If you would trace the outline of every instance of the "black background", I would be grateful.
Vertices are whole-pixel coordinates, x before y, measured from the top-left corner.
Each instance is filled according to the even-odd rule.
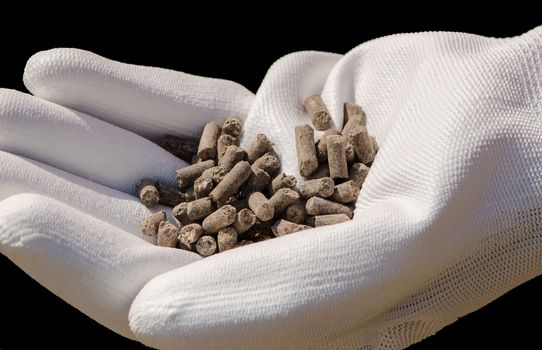
[[[465,10],[460,16],[441,9],[437,15],[421,13],[416,15],[399,13],[394,19],[380,17],[368,11],[363,16],[355,17],[346,9],[338,14],[328,14],[337,21],[330,20],[321,13],[319,17],[305,14],[287,16],[280,14],[271,19],[262,19],[261,13],[232,16],[209,16],[204,12],[193,14],[180,12],[161,21],[154,12],[142,17],[132,18],[128,15],[107,18],[107,28],[103,17],[71,20],[61,16],[29,27],[27,23],[12,25],[2,24],[0,63],[0,86],[25,91],[22,81],[22,74],[26,60],[35,52],[55,47],[75,47],[89,50],[109,58],[131,63],[164,67],[199,75],[235,80],[255,92],[270,65],[278,58],[290,52],[308,49],[344,53],[366,40],[395,33],[431,30],[461,31],[497,37],[518,35],[542,23],[537,10],[526,8],[521,13],[475,14]],[[0,349],[25,349],[38,347],[53,348],[105,348],[144,349],[142,345],[119,336],[96,323],[43,288],[0,254]],[[514,348],[542,348],[542,341],[539,337],[539,319],[542,312],[542,278],[539,277],[513,290],[482,309],[469,315],[422,342],[410,348],[414,350],[452,348],[500,348],[513,344]],[[153,23],[148,21],[148,17],[155,17]]]

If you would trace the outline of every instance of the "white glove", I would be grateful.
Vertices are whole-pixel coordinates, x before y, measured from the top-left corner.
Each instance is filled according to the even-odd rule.
[[[99,322],[121,334],[151,346],[168,349],[315,349],[401,349],[430,335],[460,317],[484,305],[519,284],[542,273],[542,183],[539,175],[542,158],[542,26],[516,38],[498,39],[455,33],[423,33],[392,36],[363,43],[345,56],[305,51],[284,57],[272,66],[255,97],[239,85],[156,69],[119,64],[80,50],[53,50],[37,54],[28,62],[24,81],[31,92],[42,98],[83,112],[148,137],[169,133],[196,135],[206,118],[220,120],[231,113],[246,117],[244,146],[259,132],[265,132],[275,143],[285,172],[297,175],[293,127],[306,122],[301,103],[306,96],[321,92],[337,127],[342,125],[342,102],[359,102],[366,111],[368,128],[380,145],[379,153],[361,192],[352,222],[305,231],[222,253],[202,260],[190,252],[156,247],[140,239],[137,224],[149,212],[131,196],[136,179],[145,176],[172,181],[172,170],[182,163],[139,136],[80,113],[22,94],[4,90],[0,94],[0,148],[11,153],[1,153],[0,212],[0,251],[46,287]],[[59,167],[68,173],[34,161]]]

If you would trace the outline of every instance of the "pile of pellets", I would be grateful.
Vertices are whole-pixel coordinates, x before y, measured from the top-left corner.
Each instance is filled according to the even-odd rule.
[[[182,226],[167,222],[165,211],[159,211],[145,219],[141,225],[142,233],[156,237],[159,246],[189,250],[205,257],[233,248],[316,227],[340,223],[352,219],[356,200],[378,149],[375,139],[369,135],[365,126],[365,116],[360,106],[350,103],[344,104],[344,126],[341,132],[331,127],[331,118],[321,96],[314,95],[305,100],[304,106],[311,119],[314,129],[308,124],[295,127],[296,146],[299,172],[305,179],[298,189],[296,177],[282,173],[279,158],[273,148],[273,144],[265,134],[258,134],[246,150],[239,147],[239,139],[242,132],[242,121],[236,117],[228,117],[222,126],[215,122],[206,123],[200,141],[168,136],[158,142],[161,147],[192,164],[176,171],[178,188],[146,179],[141,180],[136,187],[143,204],[150,207],[160,203],[173,208],[172,214]],[[314,130],[324,131],[318,143],[314,142]]]

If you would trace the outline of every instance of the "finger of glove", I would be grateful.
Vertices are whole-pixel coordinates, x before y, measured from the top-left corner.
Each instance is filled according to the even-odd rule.
[[[204,124],[209,121],[220,121],[232,113],[243,119],[247,116],[254,95],[240,84],[225,80],[201,77],[166,69],[133,65],[117,62],[83,50],[63,48],[39,52],[28,60],[24,75],[24,82],[29,91],[36,96],[89,114],[103,120],[151,139],[167,134],[182,136],[199,137]]]
[[[160,147],[144,138],[131,132],[87,115],[21,92],[0,88],[0,149],[44,163],[125,193],[136,194],[136,183],[143,178],[148,178],[175,186],[175,170],[186,165],[184,161],[177,158]]]
[[[156,237],[145,235],[141,232],[139,225],[146,217],[157,211],[164,210],[170,221],[174,220],[171,214],[171,208],[160,205],[148,208],[141,204],[138,198],[85,179],[39,162],[5,152],[0,151],[0,200],[21,193],[32,193],[41,194],[64,203],[91,216],[115,226],[134,235],[150,243],[156,243]]]
[[[6,256],[42,285],[99,323],[128,338],[135,338],[128,327],[128,310],[135,296],[149,279],[164,272],[201,259],[196,254],[176,249],[169,249],[153,246],[116,227],[82,212],[56,200],[38,194],[19,194],[0,201],[0,252]]]

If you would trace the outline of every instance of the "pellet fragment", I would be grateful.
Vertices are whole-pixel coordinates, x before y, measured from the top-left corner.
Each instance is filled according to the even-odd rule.
[[[272,219],[274,215],[274,207],[272,203],[270,203],[268,199],[260,192],[253,192],[248,199],[249,207],[261,221],[267,221]]]
[[[204,233],[202,226],[196,223],[185,225],[180,229],[178,238],[180,245],[189,250],[194,251],[196,250],[196,244],[199,239]]]
[[[177,245],[177,241],[179,233],[178,227],[171,223],[167,221],[161,221],[158,230],[157,245],[162,247],[166,247],[175,248]]]
[[[361,121],[363,126],[364,124],[365,126],[365,114],[361,106],[357,105],[358,104],[346,102],[344,105],[343,112],[343,125],[346,125],[350,119],[352,115],[357,115],[362,117]]]
[[[277,191],[268,201],[273,205],[274,209],[274,216],[276,217],[282,214],[286,209],[290,205],[299,199],[299,194],[295,190],[288,188],[284,188]]]
[[[236,218],[236,211],[234,207],[230,205],[224,205],[206,217],[203,221],[202,226],[204,230],[208,233],[216,233],[222,228],[233,224]]]
[[[356,163],[354,164],[353,164],[349,171],[349,179],[359,188],[361,188],[364,181],[367,176],[370,169],[369,167],[362,163]]]
[[[272,196],[273,195],[279,190],[283,188],[294,188],[297,184],[297,179],[292,175],[287,175],[283,173],[278,175],[272,180],[272,181],[269,188],[269,192]]]
[[[330,199],[337,202],[342,203],[351,203],[356,201],[359,195],[360,189],[353,181],[350,180],[335,186],[333,193]]]
[[[241,192],[241,197],[247,197],[253,192],[260,192],[268,185],[270,181],[270,177],[268,173],[260,168],[256,168],[252,167],[252,173],[250,177],[244,186]]]
[[[193,157],[197,155],[198,145],[198,141],[194,140],[195,139],[184,138],[172,135],[167,135],[162,138],[156,142],[159,146],[163,148],[170,153],[183,160],[190,163]]]
[[[242,121],[236,116],[229,116],[225,121],[223,124],[222,128],[222,132],[225,134],[231,135],[232,136],[238,138],[242,131],[243,125]]]
[[[347,215],[343,214],[330,214],[328,215],[319,215],[314,217],[316,227],[320,227],[323,226],[336,224],[348,221],[350,219]]]
[[[316,196],[323,198],[326,198],[332,195],[334,190],[334,181],[329,177],[322,177],[322,178],[304,181],[301,185],[301,196],[306,199]]]
[[[241,161],[235,165],[232,169],[223,179],[211,192],[209,195],[212,201],[216,203],[218,207],[222,206],[229,198],[238,193],[241,187],[248,179],[252,173],[251,165],[246,161]]]
[[[233,224],[233,226],[237,231],[240,234],[247,232],[256,222],[256,216],[253,211],[247,208],[244,208],[237,212],[236,218]]]
[[[366,128],[363,126],[357,126],[352,128],[348,137],[348,143],[352,145],[358,160],[359,161],[365,164],[367,164],[373,161],[375,155],[371,140],[368,133]]]
[[[183,202],[173,208],[172,215],[183,225],[187,225],[191,223],[191,221],[189,217],[188,218],[187,210],[188,204],[187,202]]]
[[[156,187],[155,182],[149,179],[143,179],[138,182],[137,187],[138,194],[141,201],[146,207],[150,207],[158,204],[160,198],[158,190]]]
[[[327,161],[327,137],[331,135],[340,135],[339,131],[335,129],[328,129],[323,133],[318,142],[317,147],[317,152],[318,160],[319,162],[323,162]]]
[[[265,134],[258,134],[252,142],[247,149],[248,161],[252,164],[259,158],[268,152],[273,152],[273,144],[268,138]]]
[[[308,180],[311,180],[320,178],[325,177],[330,177],[329,166],[327,162],[323,163],[321,163],[315,172],[305,178]]]
[[[159,211],[145,218],[141,224],[140,223],[140,228],[142,232],[146,235],[151,236],[157,235],[160,222],[165,221],[166,219],[166,215],[165,211]]]
[[[212,178],[208,177],[199,177],[194,183],[194,191],[195,197],[196,199],[200,199],[206,197],[207,197],[214,187],[214,183]]]
[[[217,158],[219,162],[219,164],[224,155],[227,148],[228,147],[233,145],[238,146],[239,142],[238,138],[232,136],[227,134],[222,134],[219,138],[217,142]]]
[[[235,248],[238,238],[238,234],[235,228],[229,226],[227,227],[221,228],[218,232],[217,236],[218,250],[221,252],[231,249]]]
[[[252,165],[252,169],[259,168],[265,171],[266,172],[270,175],[274,175],[280,168],[280,162],[278,158],[274,152],[268,152],[262,156],[255,161]]]
[[[223,156],[219,162],[219,166],[227,173],[232,169],[234,165],[241,161],[246,160],[248,154],[240,146],[232,145],[227,147]]]
[[[306,213],[309,215],[317,215],[340,214],[344,214],[351,218],[353,217],[353,212],[351,208],[343,204],[338,203],[325,199],[318,197],[312,197],[307,201],[306,206]]]
[[[333,180],[337,179],[348,178],[348,169],[346,157],[345,153],[345,149],[346,141],[344,137],[340,135],[332,135],[327,137],[328,161],[330,176]]]
[[[320,95],[312,95],[305,99],[304,104],[305,109],[310,117],[315,129],[321,131],[329,129],[331,122],[331,118],[327,108]]]
[[[295,127],[296,144],[296,150],[297,154],[299,171],[301,175],[306,177],[313,173],[318,167],[318,163],[315,144],[314,139],[314,130],[308,125],[301,125]]]
[[[186,201],[186,195],[180,191],[176,188],[163,183],[159,182],[157,188],[159,192],[160,200],[159,198],[159,203],[163,204],[167,206],[174,207],[180,203]]]
[[[302,224],[305,220],[306,213],[305,208],[305,203],[300,201],[297,201],[288,206],[284,214],[284,219],[298,224]]]
[[[201,176],[204,171],[215,166],[215,162],[212,159],[204,161],[198,163],[187,166],[176,170],[176,176],[178,183],[180,189],[186,188],[192,186],[194,182],[197,178]]]
[[[221,132],[221,127],[218,123],[214,122],[210,122],[205,125],[203,130],[199,144],[198,151],[198,158],[202,160],[208,160],[217,157],[217,142]]]
[[[215,254],[217,251],[217,245],[216,241],[213,237],[206,235],[200,237],[196,244],[196,250],[201,256],[206,257]]]
[[[213,212],[213,208],[211,200],[208,196],[188,203],[187,208],[187,214],[189,219],[193,222],[202,219],[206,217]]]
[[[220,182],[221,182],[228,172],[226,169],[220,166],[215,166],[205,170],[201,175],[201,177],[203,177],[212,178],[215,185],[215,186]]]
[[[308,229],[312,228],[311,227],[306,225],[298,224],[281,219],[276,222],[271,228],[273,233],[276,237],[279,237],[296,232]]]
[[[372,147],[373,145],[373,149],[375,154],[375,156],[379,149],[379,146],[377,142],[375,137],[374,136],[370,136]]]

